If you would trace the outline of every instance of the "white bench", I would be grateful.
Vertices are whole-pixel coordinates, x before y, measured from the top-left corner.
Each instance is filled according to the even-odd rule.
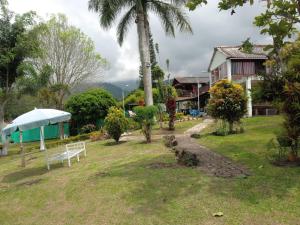
[[[85,142],[77,142],[75,143],[67,144],[66,147],[66,151],[61,153],[55,154],[49,157],[47,157],[47,169],[50,170],[50,163],[55,161],[59,161],[62,163],[66,160],[68,161],[68,165],[70,168],[71,164],[71,158],[75,157],[76,155],[78,163],[79,161],[79,159],[80,153],[84,152],[83,153],[86,158],[86,151]]]

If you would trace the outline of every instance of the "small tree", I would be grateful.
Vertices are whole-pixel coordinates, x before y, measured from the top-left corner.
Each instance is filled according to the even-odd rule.
[[[73,96],[68,100],[66,104],[66,108],[72,115],[72,119],[75,123],[75,127],[78,129],[87,124],[92,124],[96,125],[97,120],[104,119],[107,115],[109,108],[116,105],[116,101],[109,92],[102,89],[92,89],[83,93],[77,94]]]
[[[175,88],[170,85],[163,85],[161,89],[162,89],[162,92],[163,98],[165,101],[166,109],[169,116],[169,130],[175,130],[175,122],[176,116],[175,118],[176,112],[176,99],[177,93]]]
[[[125,132],[128,126],[128,121],[124,115],[124,112],[120,109],[116,107],[111,107],[107,116],[105,119],[105,127],[109,135],[118,143],[121,136],[121,134]]]
[[[285,70],[282,75],[283,84],[282,103],[282,110],[285,118],[284,125],[285,136],[287,137],[290,149],[290,161],[295,160],[298,156],[298,151],[300,147],[300,34],[298,38],[295,42],[286,45],[283,48],[280,55],[281,60],[285,63]]]
[[[169,115],[169,130],[175,130],[175,126],[176,112],[176,99],[174,97],[170,96],[170,98],[169,96],[166,102],[166,105],[167,111]]]
[[[247,99],[245,95],[244,90],[241,85],[232,83],[227,80],[221,80],[214,85],[210,90],[211,96],[208,107],[208,112],[213,118],[220,119],[224,121],[229,123],[229,133],[233,133],[233,126],[235,122],[240,122],[240,119],[245,115],[247,108]]]
[[[135,115],[134,120],[140,124],[142,131],[146,139],[147,143],[151,143],[151,136],[152,126],[154,123],[154,118],[157,112],[157,108],[154,106],[138,106],[134,108]]]

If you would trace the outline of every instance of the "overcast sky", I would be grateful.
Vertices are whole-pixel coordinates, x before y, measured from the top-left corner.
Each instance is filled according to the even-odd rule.
[[[266,37],[259,34],[259,30],[253,25],[253,19],[264,7],[263,3],[258,3],[251,7],[249,6],[238,9],[232,17],[229,11],[218,12],[217,5],[218,0],[210,0],[208,5],[202,7],[192,12],[187,12],[194,32],[193,35],[189,34],[181,34],[177,32],[176,38],[166,37],[160,25],[160,21],[151,15],[151,27],[154,39],[160,46],[160,64],[165,70],[165,62],[167,58],[170,59],[170,65],[172,76],[198,76],[207,68],[215,46],[224,45],[238,45],[247,38],[251,37],[252,42],[265,44],[271,42]],[[134,23],[121,48],[116,41],[116,31],[115,27],[109,30],[104,30],[100,27],[98,16],[94,13],[88,11],[88,0],[9,0],[9,6],[11,10],[19,13],[23,13],[30,10],[36,11],[41,17],[46,18],[53,13],[63,13],[67,15],[70,24],[77,26],[85,33],[92,38],[95,43],[98,52],[110,62],[110,69],[106,71],[101,80],[107,82],[114,81],[138,79],[139,60],[136,27]]]

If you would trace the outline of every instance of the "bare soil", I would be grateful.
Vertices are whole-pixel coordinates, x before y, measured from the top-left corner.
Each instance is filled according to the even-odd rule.
[[[208,149],[200,145],[194,140],[186,135],[184,136],[180,136],[176,137],[178,144],[175,148],[175,150],[180,151],[185,151],[196,155],[199,161],[198,168],[208,174],[214,176],[226,178],[239,177],[243,177],[245,178],[250,175],[249,171],[243,166],[222,155]]]

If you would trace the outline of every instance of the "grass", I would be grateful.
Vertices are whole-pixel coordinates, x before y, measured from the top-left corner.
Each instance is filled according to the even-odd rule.
[[[246,179],[222,179],[208,176],[196,169],[180,167],[156,168],[151,167],[152,163],[175,163],[174,156],[158,140],[148,145],[138,142],[124,142],[119,145],[113,145],[111,141],[88,143],[88,156],[79,163],[74,162],[71,168],[57,164],[49,173],[45,167],[43,153],[38,153],[28,162],[28,166],[24,169],[19,167],[20,159],[11,156],[0,158],[0,225],[21,224],[148,224],[206,224],[254,225],[299,224],[300,208],[300,168],[280,168],[270,165],[265,158],[266,145],[281,122],[281,117],[259,117],[245,120],[245,133],[225,137],[205,136],[199,140],[200,143],[245,165],[251,170],[252,176]],[[212,214],[221,210],[225,215],[220,218],[213,217]],[[57,151],[56,148],[49,151]]]
[[[153,127],[152,131],[152,135],[162,135],[179,134],[183,134],[184,132],[185,131],[200,123],[203,119],[201,118],[196,119],[198,120],[190,120],[179,122],[176,121],[175,124],[175,128],[177,128],[173,131],[168,130],[168,124],[166,121],[163,125],[163,127],[164,128],[160,129],[159,124],[155,124]],[[132,135],[140,135],[141,131],[139,130],[135,130],[137,131],[132,132]]]

